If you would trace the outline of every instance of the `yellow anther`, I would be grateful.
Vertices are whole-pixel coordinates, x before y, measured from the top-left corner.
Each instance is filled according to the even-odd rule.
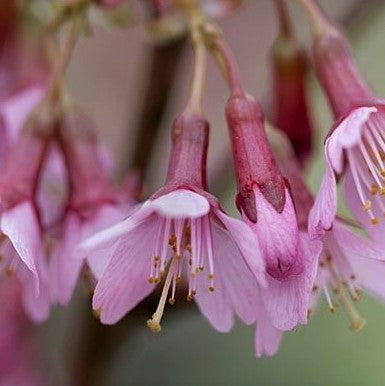
[[[358,331],[362,330],[366,323],[366,320],[360,317],[359,317],[352,322],[350,326],[350,330],[353,332],[360,332]]]
[[[149,283],[151,284],[155,283],[155,278],[153,277],[149,277],[148,280]]]
[[[170,305],[174,305],[175,303],[175,298],[169,298],[169,303]]]
[[[364,209],[364,210],[369,211],[371,208],[371,202],[370,200],[366,200],[363,205]]]
[[[385,177],[385,170],[381,170],[380,174],[381,174],[382,177]]]
[[[188,303],[189,302],[193,300],[193,296],[190,294],[188,294],[186,300],[187,298]]]
[[[210,273],[208,276],[209,279],[214,279],[214,274]]]
[[[174,246],[176,243],[177,239],[175,234],[171,234],[173,235],[170,235],[169,240],[169,244],[170,246]]]
[[[153,332],[160,332],[161,330],[160,322],[159,324],[158,322],[153,320],[154,319],[150,319],[147,321],[147,325],[151,330]]]
[[[370,190],[372,195],[376,195],[378,192],[378,186],[373,184],[374,185],[372,185]]]
[[[381,190],[381,195],[384,196],[385,194],[385,187],[382,187]]]
[[[378,224],[379,223],[379,219],[376,217],[375,217],[371,219],[371,223],[374,225]]]
[[[14,270],[15,271],[13,267],[7,267],[5,271],[7,276],[10,277],[14,274]]]

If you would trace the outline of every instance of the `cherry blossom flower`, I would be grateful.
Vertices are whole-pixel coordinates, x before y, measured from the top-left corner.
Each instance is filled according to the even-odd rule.
[[[312,290],[312,297],[309,304],[309,316],[314,310],[319,294],[323,293],[332,312],[336,312],[336,305],[340,304],[345,311],[350,321],[350,327],[352,331],[359,331],[365,324],[365,320],[361,317],[354,304],[359,300],[362,290],[385,302],[385,287],[382,279],[385,272],[385,266],[383,261],[385,253],[382,248],[378,248],[371,240],[352,231],[342,219],[335,219],[330,230],[325,233],[322,239],[323,247],[319,261],[317,274]],[[280,142],[279,146],[281,158],[278,158],[280,167],[291,183],[294,201],[297,209],[300,229],[306,230],[310,211],[314,202],[313,197],[302,178],[300,167],[289,147],[288,142]],[[334,291],[336,299],[331,295],[330,288]]]
[[[385,193],[385,102],[374,96],[363,80],[356,67],[350,51],[348,43],[342,35],[326,18],[319,9],[315,7],[315,17],[320,20],[322,27],[313,44],[314,60],[318,76],[324,88],[336,120],[325,141],[325,156],[327,164],[326,171],[313,209],[310,215],[309,224],[309,232],[312,237],[320,237],[332,226],[337,210],[337,177],[344,177],[345,196],[350,209],[366,230],[379,244],[384,245],[384,221],[385,205],[383,197]]]
[[[83,260],[75,258],[74,251],[77,244],[93,234],[116,223],[126,217],[134,201],[122,201],[119,195],[110,182],[105,162],[101,155],[92,124],[85,116],[77,112],[70,112],[62,119],[61,128],[61,149],[64,155],[66,171],[68,175],[69,190],[69,197],[60,234],[60,240],[54,249],[50,262],[51,288],[53,300],[65,306],[70,300],[83,264]],[[109,255],[104,251],[91,253],[87,260],[92,273],[95,278],[100,278],[108,261]]]
[[[259,255],[257,242],[249,228],[243,223],[226,215],[220,208],[217,200],[206,191],[206,158],[208,139],[208,123],[200,115],[185,113],[175,121],[173,128],[173,144],[166,184],[127,219],[83,242],[80,246],[84,252],[113,245],[115,249],[110,261],[96,287],[93,300],[94,309],[99,310],[101,322],[108,324],[114,324],[155,289],[156,285],[165,279],[158,307],[147,325],[153,330],[158,331],[168,296],[170,305],[175,302],[177,287],[182,280],[186,280],[188,288],[187,300],[195,300],[201,312],[217,331],[226,332],[232,328],[234,313],[244,322],[249,324],[255,322],[257,309],[256,299],[258,283],[264,285],[264,264]]]
[[[47,289],[47,281],[46,264],[42,242],[42,236],[34,194],[42,163],[44,159],[47,146],[47,138],[37,138],[25,132],[20,137],[13,150],[8,157],[0,183],[0,193],[1,213],[0,217],[1,247],[3,259],[1,263],[1,271],[10,274],[14,271],[23,284],[24,303],[29,314],[32,319],[38,321],[44,320],[48,316],[49,304]]]
[[[233,154],[238,186],[237,205],[244,221],[253,231],[259,242],[261,252],[266,264],[268,288],[262,291],[262,299],[272,324],[276,328],[282,330],[290,330],[296,327],[299,323],[303,324],[307,323],[307,307],[316,271],[318,255],[320,251],[320,244],[311,242],[306,234],[298,230],[296,215],[288,184],[279,171],[268,142],[264,128],[262,113],[257,103],[251,96],[247,96],[242,92],[237,92],[232,95],[227,103],[226,111],[232,142]]]

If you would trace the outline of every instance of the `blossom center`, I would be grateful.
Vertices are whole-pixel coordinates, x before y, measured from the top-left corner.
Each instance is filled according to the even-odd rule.
[[[208,292],[214,292],[214,273],[213,246],[211,225],[209,216],[206,215],[199,218],[189,219],[176,219],[159,217],[153,255],[151,263],[150,275],[148,281],[156,284],[160,283],[167,269],[168,269],[162,292],[157,309],[147,324],[152,331],[157,332],[161,330],[160,324],[163,314],[168,294],[171,292],[169,303],[174,305],[177,285],[182,279],[183,269],[187,269],[188,292],[187,300],[192,301],[197,293],[197,276],[201,274],[205,270],[205,266],[208,265]]]
[[[382,122],[378,116],[373,114],[370,119],[366,122],[362,132],[362,136],[357,145],[346,150],[347,156],[353,179],[358,195],[364,209],[368,214],[373,225],[378,224],[380,220],[372,204],[374,202],[384,216],[385,212],[385,134],[382,129],[385,122]]]

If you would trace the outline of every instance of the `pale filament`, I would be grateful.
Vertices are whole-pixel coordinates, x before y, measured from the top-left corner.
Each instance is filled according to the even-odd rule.
[[[365,125],[361,139],[354,148],[346,149],[346,152],[354,183],[360,200],[364,209],[368,214],[371,220],[372,224],[378,224],[380,220],[380,215],[385,215],[385,203],[384,199],[385,193],[385,139],[382,130],[383,124],[374,115]]]
[[[351,323],[350,328],[353,332],[357,332],[361,330],[364,326],[366,322],[360,315],[355,307],[351,301],[344,285],[341,279],[341,276],[337,270],[336,266],[331,255],[327,254],[325,259],[326,263],[325,263],[331,277],[335,292],[347,315]],[[349,284],[345,283],[349,290],[353,289],[353,287],[349,289]],[[357,290],[354,288],[354,291],[357,295]],[[355,300],[359,299],[353,298]]]
[[[187,300],[192,300],[197,292],[197,277],[204,269],[204,265],[208,264],[208,291],[214,292],[214,274],[213,247],[210,217],[206,215],[199,218],[193,219],[169,219],[159,218],[151,264],[149,282],[156,284],[160,282],[169,262],[168,272],[164,284],[162,292],[157,309],[147,324],[154,332],[161,331],[160,322],[164,311],[165,305],[169,292],[171,292],[169,300],[169,304],[174,304],[177,286],[182,276],[183,266],[187,267],[188,281],[188,289]]]

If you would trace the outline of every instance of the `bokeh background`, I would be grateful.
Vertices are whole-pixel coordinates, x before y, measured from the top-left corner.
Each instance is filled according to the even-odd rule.
[[[126,331],[120,335],[119,342],[110,360],[100,363],[104,374],[99,380],[101,385],[112,386],[139,385],[185,386],[192,385],[352,385],[377,386],[385,384],[385,306],[364,295],[357,306],[368,322],[364,329],[356,334],[350,333],[348,320],[341,309],[331,315],[325,302],[321,302],[309,325],[285,335],[281,349],[275,357],[258,359],[254,357],[254,329],[237,324],[232,332],[224,335],[214,332],[192,304],[177,311],[167,308],[161,334],[153,334],[144,325],[151,312],[140,311],[126,321]],[[133,129],[137,123],[138,110],[143,102],[143,85],[146,79],[146,68],[151,47],[145,35],[142,23],[144,16],[139,11],[130,28],[109,28],[96,23],[92,36],[81,39],[75,51],[69,72],[70,85],[79,104],[89,113],[96,123],[102,139],[107,144],[120,168],[124,168],[131,156],[134,144]],[[230,45],[234,48],[247,89],[268,106],[270,83],[269,50],[277,34],[277,25],[271,0],[246,0],[244,8],[220,22]],[[346,30],[361,70],[379,95],[385,95],[385,0],[320,0],[328,14],[339,20]],[[162,184],[168,159],[170,126],[173,118],[180,112],[186,100],[191,73],[191,47],[186,44],[165,116],[159,124],[161,128],[156,148],[152,155],[146,186],[148,192]],[[62,379],[66,376],[61,360],[62,356],[73,357],[77,340],[84,332],[80,327],[77,312],[86,300],[81,289],[68,310],[58,310],[42,330],[46,343],[46,359],[51,365],[51,371]],[[221,78],[210,64],[206,100],[207,113],[212,127],[209,160],[209,172],[216,169],[229,147],[223,112],[227,91]],[[324,167],[322,159],[322,136],[331,124],[331,115],[317,81],[311,76],[309,82],[313,118],[317,128],[316,155],[307,172],[308,181],[315,192],[319,184]],[[310,42],[309,29],[301,11],[294,0],[288,0],[299,37],[307,48]],[[225,176],[228,188],[219,192],[227,209],[236,215],[233,202],[234,188],[232,172]]]

